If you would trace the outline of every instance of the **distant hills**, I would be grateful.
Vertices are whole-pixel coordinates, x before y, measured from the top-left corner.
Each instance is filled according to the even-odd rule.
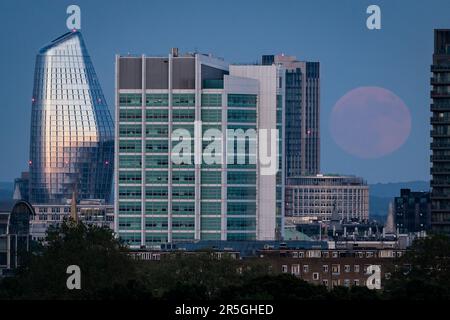
[[[405,189],[410,189],[413,191],[430,191],[429,181],[412,181],[410,182],[386,183],[379,183],[370,185],[370,195],[378,197],[394,197],[400,195],[400,189],[404,188]]]
[[[373,184],[369,185],[370,189],[369,193],[370,193],[369,205],[370,209],[370,217],[384,223],[384,221],[388,211],[389,202],[393,200],[393,198],[400,195],[400,189],[410,189],[413,191],[430,191],[429,182],[425,181],[411,181],[409,182],[387,183],[381,183]]]

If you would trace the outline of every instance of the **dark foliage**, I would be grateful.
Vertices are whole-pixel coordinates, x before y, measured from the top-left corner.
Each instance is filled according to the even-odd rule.
[[[416,240],[404,256],[397,261],[397,268],[392,271],[392,275],[385,285],[384,296],[388,299],[417,300],[433,300],[450,299],[450,237],[443,235],[435,235],[427,238]]]
[[[416,241],[407,253],[395,263],[399,267],[394,270],[383,291],[370,290],[365,287],[336,287],[330,291],[324,287],[310,284],[292,275],[276,273],[272,272],[267,263],[259,259],[237,260],[225,255],[219,258],[211,251],[193,254],[173,254],[159,261],[148,262],[135,260],[130,257],[126,248],[117,240],[109,229],[66,222],[59,228],[49,230],[45,246],[36,246],[32,253],[23,257],[24,264],[13,277],[7,277],[0,281],[0,299],[129,299],[136,300],[161,299],[174,301],[195,300],[343,300],[358,301],[388,299],[408,299],[417,300],[450,298],[450,282],[449,271],[450,243],[449,238],[442,236],[436,236]],[[78,265],[82,271],[81,290],[68,290],[66,285],[67,275],[66,270],[69,265]]]

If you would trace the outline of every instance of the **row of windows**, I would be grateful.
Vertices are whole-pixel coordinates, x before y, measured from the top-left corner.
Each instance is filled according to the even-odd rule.
[[[233,107],[256,107],[257,99],[257,95],[247,94],[228,94],[228,106]],[[142,106],[142,94],[119,94],[119,106]],[[172,102],[173,106],[195,106],[195,94],[172,94]],[[168,94],[159,93],[161,94],[146,94],[146,106],[168,106]],[[222,104],[221,94],[202,94],[201,101],[202,106],[221,106]]]
[[[127,155],[119,154],[119,168],[132,168],[137,169],[142,167],[142,160],[140,155]],[[146,161],[145,168],[168,168],[169,159],[167,155],[153,155],[149,156],[146,156]],[[235,155],[234,160],[235,163],[228,164],[226,168],[233,169],[256,169],[255,158],[251,156],[246,156],[242,159],[244,163],[239,163],[238,159]],[[191,163],[172,163],[172,168],[178,168],[193,169],[194,165],[193,156],[191,158]],[[205,165],[209,168],[219,168],[222,166],[219,164],[212,164],[208,165]]]
[[[141,243],[141,233],[119,232],[120,240],[129,245],[139,246]],[[250,241],[256,239],[256,233],[252,232],[241,233],[237,232],[231,232],[227,234],[227,239],[230,241]],[[149,245],[167,242],[168,238],[167,234],[161,233],[152,233],[146,232],[145,237],[145,243]],[[172,234],[172,241],[190,241],[194,240],[195,232],[178,232]],[[220,233],[201,233],[201,238],[204,240],[220,240]]]
[[[255,123],[257,118],[256,110],[228,110],[227,117],[228,122],[232,122]],[[172,120],[175,122],[191,122],[195,120],[195,109],[172,109]],[[142,122],[142,111],[139,109],[121,109],[119,112],[119,121],[124,122]],[[146,111],[146,121],[151,122],[168,122],[168,109],[151,109]],[[201,120],[205,122],[221,122],[222,118],[222,109],[207,109],[201,111]]]
[[[119,106],[142,106],[142,94],[119,94]],[[195,94],[172,94],[172,102],[173,106],[195,106]],[[168,106],[168,94],[146,94],[146,106]]]
[[[229,218],[227,222],[227,226],[228,230],[251,230],[256,227],[256,223],[255,219]],[[161,230],[168,229],[168,217],[147,217],[145,220],[145,230]],[[120,216],[119,221],[119,230],[141,230],[141,218],[133,217],[126,218]],[[201,230],[221,230],[221,218],[219,217],[211,218],[213,217],[201,217]],[[194,218],[180,218],[174,217],[172,220],[172,228],[176,230],[179,229],[193,229],[195,226]]]
[[[256,107],[257,100],[257,96],[252,94],[228,94],[228,106],[231,107]]]
[[[146,217],[145,220],[145,229],[150,230],[161,230],[168,229],[168,217]],[[141,230],[141,218],[135,217],[120,217],[118,222],[120,230]],[[195,226],[195,222],[194,218],[186,217],[187,218],[173,217],[172,220],[172,229],[177,230],[193,229]]]
[[[119,129],[119,136],[127,138],[138,137],[142,137],[142,128],[141,124],[120,124]],[[163,137],[166,138],[168,137],[168,125],[146,125],[146,137],[153,138]],[[192,138],[194,135],[194,125],[173,125],[172,130],[175,131],[181,129],[189,132],[189,134]],[[202,125],[203,134],[210,129],[221,130],[221,125]],[[210,131],[209,133],[211,136],[214,132]],[[237,128],[240,129],[246,130],[246,128]]]
[[[256,200],[256,187],[227,187],[227,195],[229,200]],[[139,186],[127,186],[129,187],[119,186],[119,195],[120,199],[140,199],[142,194],[141,187]],[[171,194],[173,199],[193,199],[195,196],[195,187],[172,187],[172,192]],[[145,192],[146,199],[167,199],[168,195],[168,187],[146,187]],[[210,187],[206,188],[202,188],[201,195],[202,199],[221,199],[221,187]]]
[[[141,233],[132,233],[120,232],[120,240],[129,245],[139,246],[141,243]],[[164,243],[168,241],[168,236],[164,233],[152,233],[146,232],[145,237],[145,242],[147,245],[151,245],[160,243]],[[194,238],[194,232],[178,232],[172,234],[172,241],[192,241]],[[229,233],[228,236],[228,240],[255,240],[255,234],[251,233],[242,234],[238,233]],[[221,238],[220,233],[201,233],[201,240],[220,240]]]
[[[227,215],[241,215],[254,216],[256,212],[256,203],[254,202],[246,203],[228,202],[227,207]],[[167,201],[153,201],[144,203],[146,214],[157,215],[167,215],[168,211],[168,205]],[[141,214],[142,208],[140,202],[129,202],[119,201],[119,214],[132,215]],[[195,202],[186,202],[172,202],[172,214],[194,214],[195,210]],[[221,213],[221,202],[217,201],[218,202],[202,202],[200,208],[202,215],[216,215]]]
[[[175,122],[191,122],[195,120],[195,109],[172,109],[172,120]],[[142,122],[142,111],[139,109],[121,109],[119,112],[119,121],[124,122]],[[146,122],[167,122],[169,113],[168,114],[168,109],[150,109],[146,111]]]

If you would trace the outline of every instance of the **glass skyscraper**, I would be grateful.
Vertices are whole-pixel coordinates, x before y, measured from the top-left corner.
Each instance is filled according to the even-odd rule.
[[[262,58],[262,65],[278,65],[286,70],[285,82],[283,85],[285,89],[285,143],[286,177],[296,177],[306,175],[314,175],[320,172],[320,62],[312,62],[298,61],[294,56],[280,55],[264,55]]]
[[[95,199],[110,200],[112,185],[114,146],[114,131],[112,118],[82,36],[78,30],[62,35],[40,50],[36,59],[32,105],[30,155],[29,165],[30,173],[30,186],[29,190],[30,202],[34,204],[55,203],[64,203],[72,197],[72,192],[76,190],[78,199]]]

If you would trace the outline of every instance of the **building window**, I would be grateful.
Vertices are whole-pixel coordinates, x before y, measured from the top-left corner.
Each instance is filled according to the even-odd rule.
[[[299,275],[300,273],[300,266],[299,264],[295,264],[291,266],[291,273],[295,275]]]
[[[354,286],[359,286],[359,279],[355,279],[354,282]]]
[[[333,252],[332,255],[333,258],[338,258],[338,252]]]
[[[345,279],[344,281],[344,285],[345,287],[349,287],[350,285],[350,280],[349,279]]]
[[[288,266],[286,265],[282,265],[282,273],[287,273],[288,271]]]
[[[299,254],[298,252],[299,258],[304,258],[304,252],[299,252]]]
[[[322,282],[323,285],[327,287],[328,287],[328,279],[323,279]]]
[[[351,269],[350,265],[345,265],[344,267],[344,271],[347,273],[351,271]]]
[[[309,265],[303,265],[303,271],[304,273],[308,273],[309,271]]]
[[[354,265],[354,271],[355,273],[359,273],[360,271],[360,266],[358,265]]]
[[[298,258],[298,252],[293,252],[293,258]]]
[[[329,269],[328,265],[323,265],[322,268],[324,273],[328,273]]]
[[[340,265],[338,264],[333,264],[332,267],[332,273],[335,274],[340,274]]]
[[[313,280],[319,280],[319,273],[315,272],[313,274]]]

